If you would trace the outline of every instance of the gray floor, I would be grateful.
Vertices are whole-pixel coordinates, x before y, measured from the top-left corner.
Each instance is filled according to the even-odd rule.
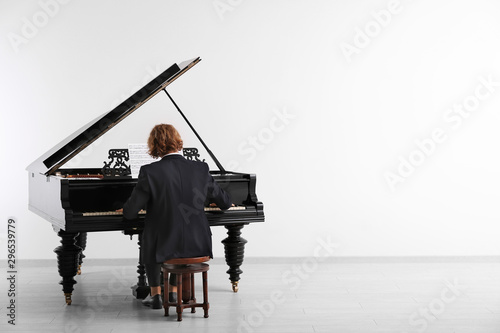
[[[314,258],[280,259],[262,259],[250,258],[244,263],[239,293],[232,293],[226,272],[227,268],[221,259],[212,260],[209,274],[210,317],[205,319],[200,308],[195,314],[185,313],[182,322],[177,322],[175,314],[165,318],[162,310],[152,310],[145,307],[131,295],[130,286],[135,283],[137,260],[85,260],[82,275],[77,277],[72,306],[65,306],[55,261],[22,261],[17,273],[16,326],[8,325],[8,285],[4,277],[1,283],[2,306],[0,332],[136,332],[156,330],[182,332],[372,332],[465,332],[500,333],[500,262],[493,260],[475,260],[448,262],[413,261],[407,262],[341,260],[319,262]],[[6,265],[2,266],[8,278]],[[199,286],[200,276],[196,280]]]

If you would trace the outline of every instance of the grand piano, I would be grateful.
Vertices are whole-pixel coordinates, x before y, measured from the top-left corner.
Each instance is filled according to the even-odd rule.
[[[117,211],[129,197],[137,181],[127,170],[123,171],[128,155],[126,149],[116,150],[110,149],[109,158],[116,158],[122,165],[113,167],[75,168],[63,168],[65,164],[153,97],[163,91],[169,98],[217,166],[218,170],[210,171],[217,183],[229,193],[236,207],[223,212],[208,206],[204,209],[211,227],[224,226],[227,230],[227,237],[223,241],[226,262],[229,267],[228,272],[233,291],[237,293],[244,256],[245,239],[241,237],[242,228],[250,223],[264,222],[263,203],[258,201],[255,190],[256,186],[256,175],[226,171],[198,134],[165,88],[202,60],[198,57],[178,64],[174,64],[167,69],[115,108],[87,124],[54,147],[27,167],[29,182],[29,209],[51,223],[61,240],[61,245],[54,250],[57,255],[58,267],[66,303],[71,305],[76,275],[81,273],[88,232],[111,231],[121,231],[131,237],[138,233],[139,256],[137,284],[132,287],[133,293],[137,298],[145,298],[149,292],[145,276],[145,270],[140,258],[141,233],[144,223],[145,212],[135,220],[127,220]],[[189,159],[196,158],[197,154],[188,156]]]

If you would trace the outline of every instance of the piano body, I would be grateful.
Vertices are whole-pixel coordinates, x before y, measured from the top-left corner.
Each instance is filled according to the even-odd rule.
[[[27,167],[29,179],[29,209],[51,223],[54,229],[61,238],[61,245],[54,250],[57,254],[58,268],[67,305],[72,303],[71,297],[75,282],[74,278],[80,271],[84,256],[88,232],[111,231],[121,231],[127,235],[139,234],[139,252],[141,235],[145,214],[140,214],[137,220],[126,220],[115,210],[120,208],[130,195],[138,180],[128,175],[115,176],[106,174],[102,168],[62,168],[63,165],[162,90],[166,93],[213,159],[220,170],[210,172],[221,187],[228,191],[236,208],[223,212],[206,207],[206,212],[210,226],[225,226],[228,236],[222,242],[225,248],[225,254],[229,277],[232,284],[233,291],[237,292],[244,255],[244,246],[247,241],[241,237],[241,230],[246,224],[264,221],[263,204],[257,200],[255,191],[256,175],[227,171],[223,168],[167,92],[165,88],[180,76],[199,62],[200,57],[178,64],[174,64],[111,111],[92,121],[71,135]],[[150,291],[146,283],[145,272],[139,253],[138,275],[137,285],[133,286],[133,294],[138,298],[145,298]]]

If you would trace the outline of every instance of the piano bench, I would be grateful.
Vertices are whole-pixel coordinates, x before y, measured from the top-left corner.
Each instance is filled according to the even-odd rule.
[[[204,311],[204,317],[208,319],[208,311],[209,307],[208,298],[208,274],[209,266],[206,262],[211,259],[208,257],[184,258],[176,258],[163,262],[162,269],[165,289],[163,306],[165,312],[165,316],[169,316],[169,307],[176,307],[177,317],[177,321],[182,321],[182,313],[184,308],[191,308],[191,313],[195,313],[195,307],[202,307]],[[203,291],[203,303],[196,303],[194,281],[194,273],[202,273]],[[168,291],[169,274],[176,274],[177,284],[177,302],[169,302]]]

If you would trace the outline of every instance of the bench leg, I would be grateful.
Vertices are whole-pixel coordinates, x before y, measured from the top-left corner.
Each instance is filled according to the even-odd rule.
[[[183,312],[182,303],[182,284],[183,274],[176,274],[177,282],[177,304],[176,308],[177,316],[177,321],[182,321],[182,310]]]
[[[163,303],[164,309],[164,316],[169,316],[169,306],[168,291],[168,287],[164,287]],[[163,269],[163,274],[164,282],[163,280],[164,286],[168,286],[168,281],[169,275],[167,270],[165,269]],[[165,291],[166,289],[166,293]]]
[[[203,284],[203,304],[204,314],[204,318],[208,318],[209,317],[208,312],[209,308],[208,295],[208,275],[206,271],[204,272],[202,272]]]

